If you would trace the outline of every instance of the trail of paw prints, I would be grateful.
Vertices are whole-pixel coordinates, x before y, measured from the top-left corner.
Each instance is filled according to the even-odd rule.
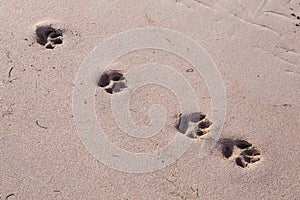
[[[234,156],[235,163],[239,166],[243,168],[247,167],[252,164],[257,162],[260,161],[260,154],[259,150],[255,147],[252,146],[252,144],[245,140],[237,140],[239,139],[234,140],[226,138],[227,139],[220,139],[220,141],[222,148],[222,153],[225,158],[230,159]]]
[[[63,38],[62,31],[63,30],[52,27],[52,25],[46,25],[44,26],[37,26],[36,30],[37,42],[38,43],[41,45],[45,46],[48,49],[53,49],[57,46],[55,45],[62,44],[63,42]]]
[[[121,92],[123,89],[128,87],[126,83],[126,79],[125,78],[121,72],[117,70],[108,70],[103,73],[100,78],[97,85],[102,88],[108,93],[111,94],[119,92]]]
[[[196,139],[197,138],[199,138],[204,135],[207,134],[212,123],[207,119],[206,115],[203,114],[199,112],[194,112],[196,113],[184,114],[180,114],[179,117],[178,121],[176,125],[177,130],[182,133],[188,137]]]
[[[295,14],[293,11],[291,14],[292,18],[293,16],[295,20],[298,20],[295,22],[295,26],[300,27],[300,23],[299,19],[300,21],[300,16]],[[289,9],[294,10],[292,8]]]

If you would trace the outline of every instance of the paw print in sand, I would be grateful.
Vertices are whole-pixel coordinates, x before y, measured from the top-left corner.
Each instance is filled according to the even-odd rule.
[[[260,160],[260,153],[256,148],[252,147],[253,148],[248,148],[242,152],[241,152],[240,156],[236,158],[236,164],[244,168],[245,167],[247,167],[249,163],[254,163]]]
[[[239,166],[244,168],[248,166],[250,164],[260,161],[260,152],[256,149],[258,148],[253,147],[252,144],[245,140],[243,140],[221,139],[220,142],[222,146],[222,152],[223,156],[229,159],[233,157],[235,157],[235,163]],[[239,154],[238,152],[237,154],[238,150],[239,148]]]
[[[36,29],[37,42],[41,45],[45,46],[47,49],[51,49],[55,48],[56,45],[64,43],[63,42],[62,30],[61,29],[57,29],[51,26],[52,25],[48,25],[46,26],[38,26]]]
[[[126,80],[122,73],[119,72],[121,71],[115,70],[107,70],[109,71],[105,71],[101,76],[99,81],[98,82],[98,86],[104,89],[106,92],[111,94],[122,91],[125,88],[127,88]]]
[[[209,131],[209,127],[211,126],[212,122],[211,122],[205,117],[207,116],[199,112],[194,112],[196,113],[186,114],[181,114],[179,115],[179,119],[177,124],[176,127],[178,130],[180,132],[184,134],[188,137],[193,138],[198,138],[204,135]]]

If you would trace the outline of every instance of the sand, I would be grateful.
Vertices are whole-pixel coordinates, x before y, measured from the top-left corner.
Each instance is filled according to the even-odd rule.
[[[299,121],[300,109],[300,19],[300,2],[284,0],[274,2],[253,0],[245,1],[186,0],[140,1],[19,1],[13,0],[0,3],[1,30],[0,35],[0,162],[0,199],[201,199],[299,199],[300,193],[299,151],[300,127]],[[211,132],[198,139],[194,139],[189,147],[174,162],[157,170],[143,173],[134,173],[117,170],[102,162],[90,153],[78,131],[80,127],[73,95],[78,83],[76,78],[85,60],[99,44],[118,33],[144,27],[155,27],[176,31],[192,39],[205,50],[218,70],[226,95],[226,113],[223,126],[218,135],[219,141],[204,158],[199,158],[199,152],[204,141],[222,125],[221,121],[214,120],[211,102],[213,98],[205,81],[205,75],[192,70],[194,66],[186,60],[169,52],[157,49],[142,49],[128,53],[116,59],[107,68],[120,70],[125,74],[143,64],[157,63],[169,66],[188,80],[195,91],[197,106],[213,123]],[[139,87],[130,98],[129,105],[131,118],[138,126],[144,126],[152,122],[147,114],[152,104],[160,104],[165,108],[166,118],[163,127],[156,135],[146,138],[135,138],[119,128],[110,105],[112,97],[116,98],[130,90],[133,84],[132,80],[128,74],[128,87],[116,94],[108,94],[101,88],[96,86],[96,80],[101,74],[91,74],[95,79],[83,80],[95,84],[92,89],[96,96],[93,102],[86,102],[87,106],[94,102],[96,117],[107,138],[116,146],[129,152],[142,153],[155,151],[165,147],[177,133],[174,125],[180,112],[180,105],[174,93],[161,85],[155,84],[157,76],[140,73],[141,80],[148,78],[154,83]],[[226,158],[222,153],[222,139],[235,139],[246,140],[260,151],[260,160],[243,168],[235,164],[235,158],[240,155],[241,149],[234,147],[232,156]],[[51,25],[63,31],[63,42],[50,49],[37,43],[35,30],[38,25]],[[135,170],[135,165],[128,160],[123,165]],[[91,132],[90,142],[101,142]],[[108,49],[98,59],[114,53]],[[178,41],[171,39],[168,42],[175,47]],[[169,157],[163,157],[167,160],[175,156],[171,152]],[[98,149],[98,153],[105,152],[104,148]],[[151,163],[141,163],[147,168]],[[181,135],[183,141],[188,137]],[[186,98],[189,103],[194,101]]]

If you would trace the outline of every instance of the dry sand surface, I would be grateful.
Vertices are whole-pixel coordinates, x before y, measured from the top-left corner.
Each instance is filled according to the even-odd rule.
[[[172,0],[152,1],[148,0],[134,1],[121,0],[91,1],[23,1],[0,1],[0,59],[0,200],[29,199],[196,199],[299,199],[300,195],[299,147],[300,137],[300,0],[247,0],[243,1],[227,0]],[[78,125],[74,111],[73,92],[76,85],[76,76],[85,58],[102,42],[118,33],[141,27],[154,27],[174,30],[192,39],[206,50],[219,71],[226,93],[226,111],[225,122],[216,146],[202,159],[198,156],[201,145],[213,130],[196,139],[192,139],[192,144],[178,159],[163,168],[145,173],[130,173],[114,169],[92,155],[77,133]],[[118,93],[110,94],[95,84],[92,89],[95,93],[95,114],[107,138],[116,146],[133,153],[144,153],[151,152],[164,148],[178,132],[174,126],[180,112],[180,106],[173,92],[167,88],[155,83],[155,76],[150,76],[146,73],[140,73],[140,77],[153,79],[153,84],[142,85],[132,94],[128,103],[131,118],[139,126],[148,125],[151,121],[148,111],[152,105],[159,104],[165,108],[166,120],[160,132],[149,138],[137,138],[129,135],[117,125],[111,107],[111,99],[131,89],[132,84]],[[191,63],[179,56],[160,49],[142,49],[129,52],[114,60],[107,68],[120,70],[125,74],[143,64],[152,63],[159,63],[170,67],[187,80],[194,89],[199,108],[216,127],[219,123],[213,120],[211,101],[212,97],[204,75],[198,72]],[[51,24],[58,31],[50,30],[41,41],[37,44],[36,27]],[[253,164],[247,155],[253,146],[260,152]],[[105,54],[96,57],[100,60],[111,53],[109,48]],[[123,166],[134,167],[131,163],[125,162]],[[245,164],[245,160],[249,162],[245,168],[238,166]],[[177,40],[170,40],[169,44],[176,44]],[[91,134],[90,140],[96,143],[102,141],[95,141]],[[181,84],[179,79],[174,87]],[[142,163],[147,167],[152,163]],[[248,147],[247,142],[251,143],[252,147]],[[93,77],[101,77],[97,73]],[[240,156],[241,160],[235,161]]]

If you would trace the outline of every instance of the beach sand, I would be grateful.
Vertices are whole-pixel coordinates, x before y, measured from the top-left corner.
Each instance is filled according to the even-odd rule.
[[[300,129],[300,18],[300,2],[284,0],[274,2],[253,0],[238,2],[232,0],[226,1],[204,0],[122,1],[118,0],[108,1],[12,1],[0,2],[1,29],[0,34],[0,162],[0,200],[27,199],[218,199],[299,199],[300,191],[299,153]],[[234,146],[232,157],[226,158],[222,153],[222,143],[218,142],[214,148],[202,159],[197,156],[203,138],[193,140],[191,146],[175,161],[161,169],[145,173],[130,173],[116,170],[96,159],[88,150],[79,136],[73,109],[73,94],[77,74],[85,58],[89,56],[93,49],[106,39],[124,31],[144,27],[156,27],[174,30],[189,37],[204,48],[219,71],[226,93],[226,113],[224,126],[220,133],[220,140],[246,140],[260,151],[260,160],[244,168],[237,165],[235,160],[242,150]],[[161,104],[166,110],[166,121],[160,133],[150,138],[135,138],[128,135],[118,127],[111,110],[110,100],[113,95],[118,95],[130,88],[130,85],[118,94],[109,94],[95,84],[95,113],[108,139],[117,146],[128,151],[138,153],[151,152],[162,148],[168,144],[177,133],[174,125],[180,112],[180,107],[175,95],[166,88],[156,84],[153,76],[153,84],[145,85],[137,89],[129,101],[131,118],[138,125],[148,125],[151,121],[147,113],[152,104]],[[121,70],[124,74],[144,63],[160,63],[174,69],[189,81],[195,92],[200,110],[211,120],[211,96],[205,81],[205,74],[198,73],[188,61],[169,52],[157,49],[142,49],[122,55],[107,68]],[[35,28],[40,25],[50,25],[62,30],[63,43],[49,49],[37,43]]]

